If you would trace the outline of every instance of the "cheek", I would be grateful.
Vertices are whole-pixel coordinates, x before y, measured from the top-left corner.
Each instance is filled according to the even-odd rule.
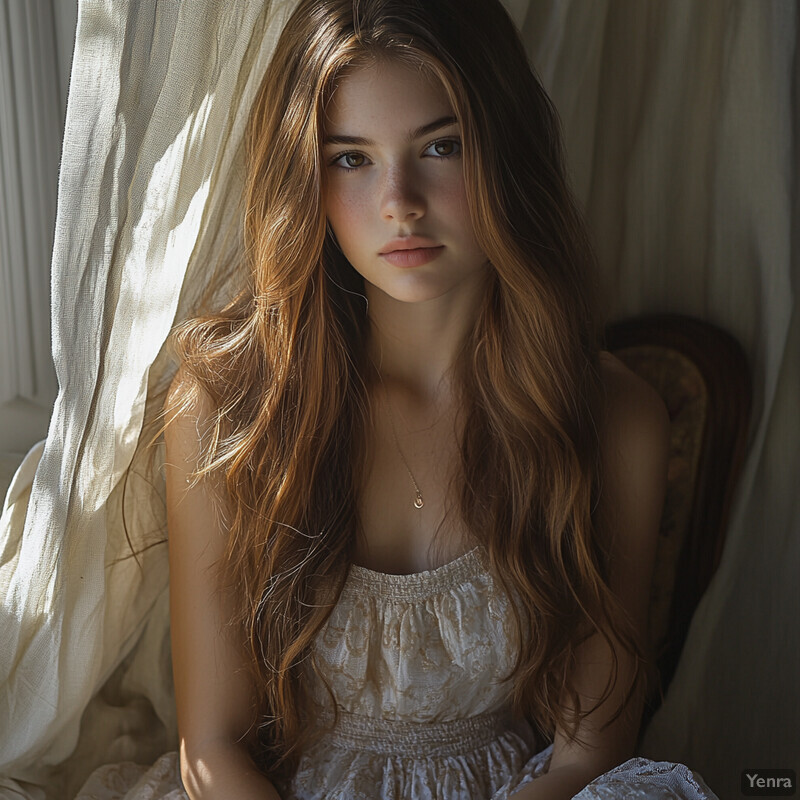
[[[473,244],[475,240],[473,227],[464,183],[461,179],[450,182],[442,187],[439,196],[440,207],[445,210],[451,224],[461,232]]]
[[[463,177],[460,172],[453,174],[431,186],[431,197],[435,197],[436,204],[443,208],[447,208],[452,213],[456,213],[460,216],[468,214],[468,208],[466,194],[466,189]]]
[[[327,218],[341,244],[345,239],[349,239],[352,232],[357,229],[359,225],[364,219],[365,205],[363,196],[356,192],[340,189],[329,193],[326,198],[325,206]]]

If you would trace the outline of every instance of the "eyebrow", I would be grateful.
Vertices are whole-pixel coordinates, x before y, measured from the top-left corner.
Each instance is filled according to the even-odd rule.
[[[407,138],[407,142],[412,142],[425,135],[442,128],[459,122],[454,115],[448,115],[421,126],[410,132]],[[323,145],[335,144],[340,145],[348,145],[371,146],[375,143],[365,138],[346,135],[326,135],[323,139]]]

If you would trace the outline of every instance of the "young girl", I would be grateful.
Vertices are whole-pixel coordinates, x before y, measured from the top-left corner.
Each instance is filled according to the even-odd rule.
[[[412,798],[556,800],[620,797],[714,798],[701,779],[683,765],[633,758],[650,667],[645,648],[650,581],[665,485],[669,420],[659,396],[599,345],[600,324],[590,297],[594,262],[584,223],[568,189],[556,112],[528,65],[523,47],[499,0],[302,0],[283,32],[248,122],[245,233],[246,286],[222,311],[181,324],[174,339],[181,363],[165,407],[172,648],[180,747],[146,772],[97,772],[80,796],[122,797],[127,774],[133,798]]]

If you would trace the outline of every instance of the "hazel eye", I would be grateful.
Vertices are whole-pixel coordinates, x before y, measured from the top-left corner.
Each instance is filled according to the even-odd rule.
[[[438,157],[445,158],[453,157],[461,154],[461,144],[459,140],[455,139],[440,139],[430,144],[427,149],[434,148]],[[443,147],[444,152],[441,151]]]
[[[353,171],[364,165],[366,163],[366,159],[363,154],[355,152],[349,152],[338,155],[330,164],[346,171]],[[361,159],[361,161],[357,163],[351,163],[350,159]],[[339,163],[343,160],[346,160],[345,163]]]

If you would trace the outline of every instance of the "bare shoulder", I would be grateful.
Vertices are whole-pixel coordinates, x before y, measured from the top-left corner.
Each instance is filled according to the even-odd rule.
[[[208,395],[191,375],[185,366],[180,366],[168,389],[163,407],[165,418],[164,438],[168,449],[190,460],[195,460],[198,454],[199,442],[213,419],[214,411],[213,403]]]
[[[610,353],[603,352],[600,359],[602,376],[606,391],[606,402],[600,430],[601,466],[602,472],[599,504],[608,523],[615,559],[612,585],[634,618],[645,624],[650,575],[653,566],[666,487],[669,454],[670,424],[668,412],[659,394],[646,382]]]
[[[660,395],[649,383],[630,369],[618,358],[608,351],[600,351],[600,372],[605,392],[605,403],[601,428],[601,440],[604,448],[628,450],[630,456],[644,457],[647,450],[654,449],[653,457],[661,457],[668,448],[670,424],[668,412]]]
[[[165,413],[173,414],[190,409],[194,416],[207,416],[212,410],[212,405],[208,396],[202,389],[195,378],[183,363],[178,369],[169,386],[163,406]]]

